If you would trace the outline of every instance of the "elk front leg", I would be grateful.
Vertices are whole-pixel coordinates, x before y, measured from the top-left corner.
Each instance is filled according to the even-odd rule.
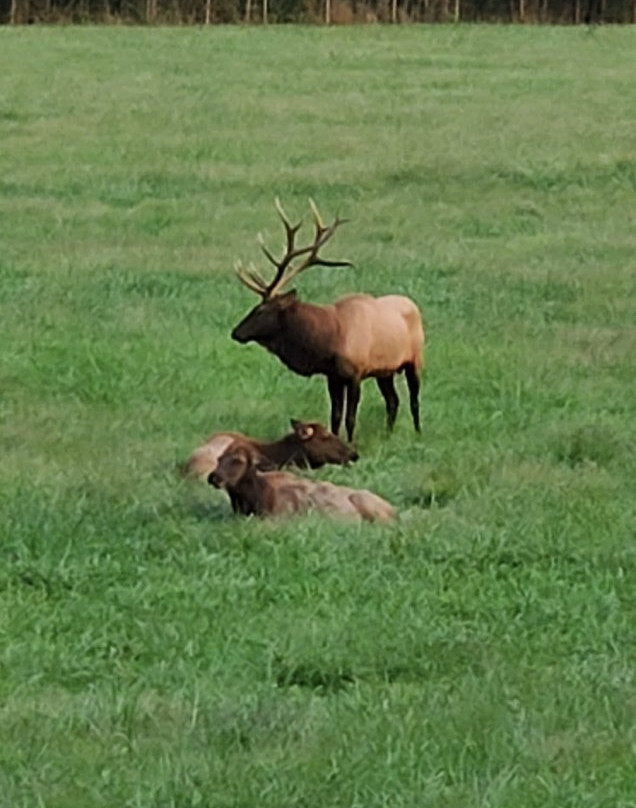
[[[331,401],[331,430],[334,435],[338,435],[339,430],[342,417],[344,401],[344,381],[340,378],[336,376],[328,376],[327,380],[329,393]]]
[[[346,386],[347,392],[346,423],[346,429],[349,442],[353,440],[353,434],[355,426],[356,416],[358,406],[360,397],[360,384],[358,380],[354,379],[349,379]]]

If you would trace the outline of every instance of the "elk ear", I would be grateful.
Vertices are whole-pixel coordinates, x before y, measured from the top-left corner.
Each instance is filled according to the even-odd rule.
[[[297,293],[295,289],[293,289],[285,293],[276,296],[276,300],[281,308],[285,308],[293,304],[297,299]]]
[[[246,446],[241,446],[237,452],[238,457],[245,463],[247,469],[253,466],[257,466],[258,458],[255,452]]]
[[[294,430],[300,439],[305,441],[311,439],[314,435],[315,429],[312,425],[304,423],[295,419],[291,419],[291,424]]]

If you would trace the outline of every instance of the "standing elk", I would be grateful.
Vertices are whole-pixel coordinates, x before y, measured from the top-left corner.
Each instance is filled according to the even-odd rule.
[[[215,470],[220,457],[231,444],[246,446],[254,459],[255,465],[261,470],[279,469],[287,465],[295,465],[301,468],[317,469],[328,463],[345,465],[358,459],[359,454],[318,422],[304,422],[291,418],[292,432],[275,441],[269,442],[259,441],[236,432],[219,432],[212,435],[192,453],[184,468],[184,474],[189,477],[197,477],[205,479]]]
[[[208,477],[208,482],[216,487],[225,489],[230,497],[234,511],[247,515],[254,514],[258,516],[279,516],[306,513],[314,510],[332,516],[337,516],[359,520],[387,522],[395,518],[395,510],[391,504],[368,490],[359,490],[330,483],[308,480],[283,471],[259,471],[256,467],[254,455],[246,446],[239,442],[229,446],[219,459],[217,467]]]
[[[396,373],[405,372],[410,398],[410,408],[415,429],[420,432],[419,405],[418,400],[424,343],[424,331],[419,310],[410,298],[399,295],[376,297],[363,294],[348,295],[329,305],[314,305],[301,302],[294,291],[279,293],[292,279],[311,266],[342,267],[351,265],[350,261],[333,261],[320,258],[318,253],[343,221],[337,217],[331,225],[325,226],[315,206],[310,199],[315,226],[314,242],[304,247],[295,247],[295,237],[302,223],[291,225],[277,198],[276,207],[286,230],[286,251],[278,261],[261,240],[261,247],[266,257],[276,268],[275,276],[268,284],[252,265],[244,269],[239,263],[235,269],[241,282],[261,297],[261,302],[232,330],[232,338],[241,343],[255,341],[277,356],[292,371],[303,376],[326,375],[331,404],[331,431],[338,435],[346,396],[346,429],[349,441],[353,439],[361,380],[374,376],[386,405],[388,429],[393,428],[399,404],[393,378]]]

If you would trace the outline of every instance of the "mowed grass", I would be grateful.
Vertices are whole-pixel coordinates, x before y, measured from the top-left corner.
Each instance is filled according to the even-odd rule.
[[[628,808],[636,795],[635,580],[636,379],[636,87],[633,74],[636,29],[436,27],[393,28],[0,29],[0,593],[0,804],[17,808],[255,806]],[[355,269],[312,269],[296,283],[303,298],[323,303],[352,290],[407,293],[422,307],[428,329],[427,375],[422,394],[423,433],[414,436],[404,399],[394,435],[385,435],[382,401],[372,381],[364,384],[356,442],[362,458],[354,468],[321,471],[320,477],[371,488],[395,503],[401,517],[392,527],[342,525],[313,516],[283,523],[234,518],[222,493],[179,480],[178,465],[204,436],[219,428],[276,438],[292,417],[328,419],[324,381],[295,376],[259,347],[233,344],[228,332],[256,300],[232,275],[234,260],[261,262],[256,233],[277,249],[283,236],[272,203],[277,194],[295,218],[313,197],[326,216],[348,216],[327,254],[354,260]]]

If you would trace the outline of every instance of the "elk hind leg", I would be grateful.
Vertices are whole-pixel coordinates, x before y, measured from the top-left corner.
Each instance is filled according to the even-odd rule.
[[[420,374],[419,369],[413,364],[408,364],[405,368],[405,372],[410,398],[410,409],[414,426],[416,431],[420,433],[420,425],[419,402],[418,398],[420,387]]]
[[[351,502],[362,519],[368,521],[388,522],[394,519],[396,514],[395,510],[392,505],[381,498],[367,491],[356,491],[349,496]]]
[[[377,377],[376,381],[385,401],[387,416],[387,427],[390,432],[393,428],[399,407],[399,399],[395,389],[393,376]]]

